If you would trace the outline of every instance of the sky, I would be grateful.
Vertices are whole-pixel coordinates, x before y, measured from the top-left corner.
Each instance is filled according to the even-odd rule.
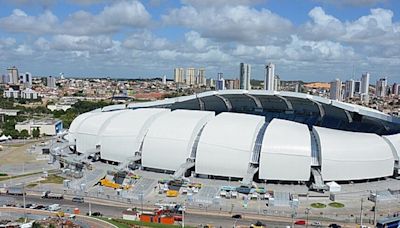
[[[336,78],[343,80],[353,78],[358,80],[363,72],[370,72],[373,81],[381,77],[388,77],[389,82],[400,82],[400,1],[396,0],[146,0],[0,0],[0,74],[6,73],[7,67],[16,65],[22,72],[28,71],[35,75],[58,75],[62,72],[65,76],[134,78],[154,77],[164,75],[172,79],[174,67],[205,67],[207,77],[215,78],[218,72],[223,72],[226,78],[237,78],[239,74],[239,63],[244,62],[252,65],[252,79],[263,79],[265,63],[273,62],[276,66],[275,72],[283,80],[330,81]]]

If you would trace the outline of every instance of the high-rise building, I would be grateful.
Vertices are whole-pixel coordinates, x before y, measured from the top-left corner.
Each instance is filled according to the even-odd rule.
[[[185,79],[184,81],[184,68],[175,68],[174,71],[174,79],[175,83],[184,83]]]
[[[55,77],[51,76],[48,76],[47,79],[47,87],[52,88],[56,88],[56,81]]]
[[[274,89],[275,91],[279,91],[280,89],[280,77],[277,75],[275,75],[274,80]]]
[[[330,99],[335,100],[341,100],[341,96],[342,84],[340,80],[338,78],[330,83]]]
[[[361,100],[364,101],[368,102],[369,100],[369,93],[370,75],[367,71],[365,74],[362,74],[361,81],[361,90],[360,94],[361,96]]]
[[[345,98],[353,98],[354,96],[355,86],[355,82],[352,78],[351,80],[347,80],[345,84],[345,94],[344,92]]]
[[[163,85],[167,84],[167,82],[166,75],[164,75],[162,79],[162,84],[165,84]]]
[[[240,80],[236,79],[226,79],[225,82],[225,88],[228,89],[239,89],[240,87]]]
[[[223,73],[218,73],[216,84],[216,90],[225,90],[225,81],[223,77]]]
[[[264,86],[264,90],[273,91],[275,90],[274,86],[275,80],[275,65],[271,63],[270,63],[265,66],[265,71]]]
[[[19,84],[19,78],[18,69],[14,66],[12,67],[11,67],[7,69],[10,81],[8,82],[11,84]]]
[[[251,83],[250,85],[251,75],[251,65],[249,64],[240,63],[240,89],[249,90],[251,89]]]
[[[205,70],[204,68],[199,68],[198,71],[196,79],[196,84],[201,86],[205,86],[206,85]]]
[[[25,85],[25,87],[30,88],[32,85],[32,77],[31,73],[27,72],[25,74],[21,74],[19,78],[19,83]]]
[[[381,78],[377,81],[376,86],[376,91],[375,95],[378,97],[385,97],[387,94],[387,78]]]
[[[356,94],[360,94],[361,92],[361,81],[354,81],[354,93]]]
[[[399,87],[400,85],[396,83],[394,83],[392,87],[392,94],[395,95],[399,95]]]
[[[194,68],[187,68],[186,71],[186,84],[189,85],[195,85],[195,79],[196,77],[195,72],[196,74],[196,69]]]

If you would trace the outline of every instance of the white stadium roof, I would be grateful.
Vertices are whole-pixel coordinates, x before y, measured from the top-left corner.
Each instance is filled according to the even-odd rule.
[[[285,180],[308,181],[310,177],[311,163],[311,139],[309,130],[306,125],[290,121],[284,120],[274,119],[268,126],[264,135],[260,158],[259,179],[278,180]]]
[[[383,136],[384,139],[387,140],[387,141],[391,147],[395,160],[399,160],[400,158],[400,134],[397,134],[393,135]]]
[[[100,142],[98,137],[101,131],[104,124],[109,121],[112,116],[117,115],[124,111],[114,111],[112,112],[98,112],[94,113],[86,118],[79,126],[77,130],[76,137],[76,147],[77,151],[81,153],[85,153],[96,150],[96,147]]]
[[[329,181],[333,180],[340,181],[350,180],[369,179],[390,176],[393,174],[394,160],[390,146],[385,142],[383,138],[375,134],[365,133],[356,133],[317,127],[313,127],[320,145],[321,157],[321,173],[324,181]]]
[[[126,110],[112,117],[100,134],[101,148],[100,152],[103,159],[112,161],[121,162],[126,161],[127,157],[133,157],[140,148],[144,139],[144,137],[153,121],[158,117],[169,112],[169,109],[163,109],[150,108],[146,109]]]
[[[177,110],[157,118],[151,126],[147,134],[143,144],[142,157],[142,165],[145,167],[167,170],[176,170],[190,157],[195,140],[200,131],[208,121],[209,121],[215,116],[214,112],[195,111],[185,110]]]
[[[200,174],[243,178],[246,174],[249,164],[256,137],[260,129],[264,123],[264,117],[252,115],[232,113],[221,113],[209,122],[205,127],[200,138],[197,150],[195,171]]]

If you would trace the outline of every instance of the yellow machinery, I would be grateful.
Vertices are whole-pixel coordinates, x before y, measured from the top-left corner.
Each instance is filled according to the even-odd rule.
[[[56,213],[56,216],[60,218],[64,217],[65,215],[66,214],[62,211],[60,211]]]
[[[100,182],[101,185],[107,187],[113,188],[115,189],[119,189],[121,187],[120,184],[118,184],[114,182],[107,179],[102,179]]]
[[[166,196],[169,197],[177,197],[179,193],[178,191],[174,190],[169,190],[166,192]]]

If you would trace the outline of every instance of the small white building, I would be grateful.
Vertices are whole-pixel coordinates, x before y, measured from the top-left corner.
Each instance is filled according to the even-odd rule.
[[[47,105],[47,108],[51,111],[57,111],[55,110],[59,111],[61,110],[65,111],[73,107],[71,106],[73,105],[65,104],[55,104],[53,105]]]
[[[21,96],[20,96],[21,98],[30,100],[31,99],[38,99],[38,93],[35,91],[31,89],[27,88],[27,89],[21,91]]]
[[[19,90],[15,90],[11,88],[8,88],[10,89],[4,91],[3,93],[3,97],[6,98],[19,98],[20,96],[20,92]]]
[[[41,135],[48,135],[50,136],[55,135],[62,131],[63,127],[63,124],[61,120],[55,119],[44,119],[40,120],[29,120],[17,123],[14,128],[19,131],[23,130],[27,130],[29,134],[32,134],[32,130],[35,129],[39,129]]]

